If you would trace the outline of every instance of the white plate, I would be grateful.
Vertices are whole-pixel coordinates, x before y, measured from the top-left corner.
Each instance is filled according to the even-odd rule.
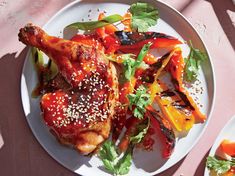
[[[30,127],[34,135],[47,152],[57,161],[70,170],[80,174],[89,176],[98,175],[109,175],[108,173],[99,168],[102,164],[97,157],[93,156],[92,158],[81,156],[74,150],[60,145],[53,136],[49,133],[48,129],[42,121],[39,105],[39,99],[32,99],[30,95],[37,81],[37,77],[30,60],[30,54],[27,55],[22,75],[21,88],[22,101],[25,114]],[[150,175],[154,175],[163,171],[172,166],[184,157],[193,147],[203,133],[209,121],[209,117],[211,112],[213,107],[215,91],[214,84],[214,78],[213,69],[210,60],[205,62],[200,73],[199,78],[202,82],[202,86],[204,90],[203,94],[199,96],[200,102],[202,102],[203,106],[202,110],[208,117],[207,121],[203,124],[198,124],[194,126],[187,136],[178,140],[174,152],[171,157],[167,160],[162,159],[159,149],[159,143],[154,145],[155,150],[151,152],[135,151],[133,163],[129,174],[137,176]],[[97,19],[99,11],[105,10],[107,15],[116,13],[120,14],[124,14],[129,7],[129,5],[135,2],[131,0],[124,1],[119,3],[111,0],[111,1],[92,0],[88,1],[84,0],[71,3],[57,13],[43,28],[51,35],[58,36],[69,35],[67,32],[62,32],[65,26],[71,23],[78,21],[92,19]],[[153,31],[159,31],[176,37],[186,41],[192,40],[194,46],[208,52],[204,44],[198,34],[188,21],[178,12],[161,1],[148,0],[148,2],[157,7],[160,13],[160,19],[158,22],[157,26],[152,28]],[[183,54],[186,57],[190,49],[187,46],[182,46]],[[92,9],[91,13],[88,12]]]
[[[221,131],[215,141],[210,151],[209,156],[215,156],[216,151],[220,144],[224,139],[229,139],[227,140],[235,141],[235,114],[227,123]],[[205,171],[204,176],[209,176],[209,171],[206,167]]]

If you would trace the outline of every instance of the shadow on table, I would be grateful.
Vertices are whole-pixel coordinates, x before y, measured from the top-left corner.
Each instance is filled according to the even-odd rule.
[[[3,136],[2,138],[1,128],[0,131],[0,149],[3,147],[4,143]]]
[[[235,12],[235,6],[232,1],[233,0],[224,0],[223,2],[218,0],[204,0],[207,1],[211,4],[218,19],[230,43],[234,50],[235,50],[235,28],[233,22],[230,17],[227,11],[229,10],[233,12]],[[184,11],[195,1],[191,0],[178,9],[181,13],[182,12]]]
[[[6,175],[13,175],[13,169],[17,164],[19,167],[28,168],[22,164],[28,159],[24,156],[27,151],[27,139],[29,139],[29,131],[25,118],[23,118],[23,113],[20,98],[20,82],[21,72],[25,55],[27,51],[26,48],[17,56],[16,52],[12,53],[8,53],[4,55],[0,58],[0,85],[0,110],[1,114],[0,121],[0,129],[2,140],[2,146],[0,150],[0,158],[1,174]]]
[[[203,175],[204,175],[206,164],[206,160],[209,154],[210,150],[210,148],[208,151],[202,159],[194,175],[196,176]]]
[[[16,113],[23,112],[21,107],[20,94],[20,82],[21,72],[24,60],[24,58],[27,50],[26,48],[17,56],[16,52],[12,53],[8,53],[4,55],[0,58],[0,76],[1,74],[0,81],[1,86],[0,91],[0,110],[1,114],[0,123],[0,138],[1,136],[0,143],[0,151],[4,148],[6,144],[8,144],[11,139],[13,134],[11,134],[15,132],[19,129],[17,127],[19,124],[20,128],[22,123],[25,123],[25,119],[23,119],[24,122],[21,121],[23,120],[17,117],[21,115]]]
[[[227,11],[229,10],[233,12],[235,12],[235,6],[232,1],[233,0],[226,0],[222,2],[217,0],[205,0],[209,2],[210,2],[213,8],[220,23],[230,43],[234,50],[235,50],[235,28],[231,19]]]
[[[6,175],[16,175],[15,169],[11,169],[16,167],[23,168],[16,172],[19,175],[30,175],[33,173],[34,176],[45,174],[53,173],[61,175],[71,176],[76,174],[70,171],[62,169],[55,165],[59,165],[57,163],[46,158],[48,155],[41,147],[37,147],[37,143],[32,134],[29,127],[24,114],[22,107],[20,90],[21,84],[21,76],[22,70],[28,49],[30,49],[26,46],[18,55],[16,52],[12,53],[8,53],[4,55],[0,59],[0,84],[1,82],[0,95],[1,100],[0,103],[0,110],[1,114],[0,121],[0,130],[1,134],[4,144],[0,149],[0,158],[1,174]],[[74,165],[75,169],[80,166]],[[53,168],[57,168],[57,170],[53,170]]]
[[[179,7],[177,10],[181,12],[182,12],[186,9],[192,4],[194,0],[190,0],[184,4],[182,5],[184,6]]]
[[[165,171],[161,173],[156,175],[157,176],[170,176],[174,175],[174,174],[180,166],[184,161],[187,155],[186,156],[174,165]]]

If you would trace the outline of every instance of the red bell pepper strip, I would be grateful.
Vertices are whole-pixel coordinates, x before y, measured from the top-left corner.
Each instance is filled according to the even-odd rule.
[[[151,124],[156,128],[153,129],[157,129],[160,133],[160,138],[162,142],[163,147],[162,148],[162,154],[163,158],[169,158],[173,151],[175,146],[176,141],[174,132],[169,122],[165,119],[160,116],[152,107],[148,107],[148,109],[146,112],[146,116],[150,117],[151,120]]]
[[[193,114],[195,117],[196,122],[202,123],[206,120],[206,116],[200,111],[193,99],[190,95],[188,91],[183,87],[183,76],[185,64],[184,60],[182,56],[182,52],[180,48],[177,48],[175,53],[172,56],[169,63],[168,64],[166,70],[168,70],[170,73],[172,77],[172,81],[175,87],[185,104],[189,104],[192,110],[193,110]]]
[[[153,64],[147,69],[143,72],[142,78],[146,78],[143,80],[148,83],[152,83],[149,86],[150,93],[150,97],[151,101],[156,100],[164,115],[172,124],[175,129],[180,132],[183,131],[187,131],[193,126],[195,117],[192,114],[193,111],[190,105],[183,102],[182,98],[177,94],[169,90],[169,88],[163,83],[159,83],[158,76],[167,65],[178,50],[177,47],[170,52],[159,58],[157,62]]]
[[[171,127],[170,123],[165,119],[160,116],[154,109],[149,106],[147,110],[143,119],[138,119],[134,117],[130,117],[126,122],[126,127],[127,129],[124,135],[119,144],[119,149],[122,151],[126,151],[128,147],[130,144],[130,139],[131,135],[135,133],[137,129],[136,130],[136,126],[140,124],[148,117],[150,118],[150,121],[153,126],[154,129],[158,130],[160,136],[159,136],[163,146],[162,149],[162,154],[163,158],[169,158],[173,151],[175,146],[176,138],[175,140],[175,135],[172,128]]]
[[[143,33],[139,32],[132,32],[116,31],[115,34],[119,41],[121,46],[120,45],[119,51],[126,53],[132,53],[136,51],[136,50],[139,51],[143,46],[144,45],[148,43],[152,43],[151,48],[159,48],[172,47],[178,44],[182,44],[182,42],[175,38],[162,33],[152,32],[147,32]]]
[[[131,116],[133,117],[130,117],[130,118],[126,120],[125,127],[126,125],[126,130],[124,135],[121,140],[118,146],[119,148],[122,152],[126,151],[128,147],[130,144],[130,138],[132,134],[134,134],[137,129],[136,130],[136,126],[145,120],[145,118],[141,119],[139,119],[135,117]]]

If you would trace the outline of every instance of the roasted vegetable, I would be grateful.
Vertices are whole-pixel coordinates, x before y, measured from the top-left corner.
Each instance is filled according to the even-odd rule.
[[[152,32],[143,32],[145,33],[137,32],[131,32],[117,31],[116,30],[115,35],[120,43],[121,47],[120,45],[119,51],[126,53],[136,53],[136,51],[138,51],[145,45],[143,44],[152,43],[151,48],[157,48],[172,47],[178,44],[182,44],[182,42],[175,38],[162,33]]]
[[[149,127],[149,123],[147,118],[145,116],[143,119],[139,119],[132,116],[133,117],[128,118],[125,124],[126,129],[125,133],[122,138],[119,144],[119,149],[122,151],[126,151],[131,142],[131,137],[133,141],[133,137],[137,135],[141,130],[137,128],[137,126],[144,125],[145,125],[145,128],[142,128],[142,130]],[[147,132],[147,131],[143,133],[145,133],[144,136]],[[142,139],[143,138],[139,139],[142,140]]]
[[[148,122],[150,119],[150,122],[153,126],[153,128],[158,130],[160,135],[160,139],[162,142],[163,147],[162,148],[162,155],[164,158],[168,158],[172,153],[174,149],[175,145],[175,136],[170,124],[167,120],[163,118],[154,110],[149,106],[147,110],[143,119],[138,119],[134,117],[129,118],[126,122],[126,127],[127,129],[119,145],[119,147],[121,151],[125,151],[128,147],[133,141],[133,136],[134,136],[136,140],[136,136],[138,136],[138,142],[141,142],[144,137],[146,134],[149,127],[149,122]]]
[[[118,30],[117,29],[114,25],[110,24],[96,29],[96,33],[101,40],[102,43],[106,50],[105,49],[105,53],[110,54],[114,53],[115,52],[119,49],[120,44],[116,37],[115,35],[114,37],[114,32]],[[105,13],[100,13],[98,20],[101,21],[105,18],[106,18],[104,14]]]
[[[183,84],[183,73],[185,65],[185,64],[184,60],[182,56],[182,52],[180,48],[176,48],[175,51],[176,52],[172,55],[170,60],[166,68],[167,71],[169,71],[172,77],[172,81],[176,89],[182,92],[184,91]]]
[[[167,69],[170,73],[172,77],[172,81],[175,87],[185,104],[188,104],[191,108],[192,112],[195,117],[196,122],[200,122],[201,123],[205,121],[206,117],[199,109],[193,99],[189,94],[189,93],[183,86],[183,72],[185,65],[185,64],[184,60],[182,56],[182,52],[180,48],[176,48],[174,53],[171,58],[167,66]]]
[[[131,106],[132,108],[132,104],[137,102],[131,102],[130,100],[134,100],[132,92],[133,92],[136,85],[137,79],[135,76],[135,73],[138,68],[141,64],[144,57],[148,51],[150,44],[146,44],[141,50],[137,57],[137,59],[132,62],[131,58],[127,57],[126,59],[122,59],[122,63],[124,64],[124,70],[125,78],[130,81],[128,83],[128,81],[123,84],[120,84],[119,89],[120,94],[119,99],[119,103],[120,103],[116,108],[116,117],[114,120],[114,131],[113,140],[117,139],[121,131],[124,126],[126,118],[127,108],[130,103],[132,103]],[[144,113],[145,112],[140,112],[140,110],[145,110],[145,105],[143,108],[143,99],[140,103],[138,99],[138,103],[133,105],[135,105],[136,106],[133,112],[134,112],[134,116],[142,117]],[[128,97],[127,99],[127,95],[129,95]]]
[[[179,132],[186,132],[190,130],[194,124],[195,123],[195,119],[193,115],[192,110],[189,104],[185,104],[184,102],[178,94],[170,90],[167,86],[167,85],[162,82],[158,81],[155,85],[158,93],[156,95],[155,99],[157,102],[164,115],[171,123],[175,129]]]
[[[151,102],[153,102],[155,96],[158,90],[156,89],[157,87],[155,85],[160,74],[165,67],[169,61],[172,55],[174,54],[175,50],[170,51],[172,52],[166,54],[159,59],[158,58],[157,62],[151,65],[150,68],[146,69],[143,73],[142,75],[143,81],[148,83],[152,83],[149,87],[151,97],[150,95]]]
[[[149,109],[146,112],[146,116],[150,118],[152,123],[154,127],[160,131],[160,135],[162,142],[163,147],[162,152],[162,156],[165,158],[169,158],[173,151],[175,146],[176,141],[174,132],[168,120],[165,119],[160,116],[156,111],[151,108],[147,108]]]

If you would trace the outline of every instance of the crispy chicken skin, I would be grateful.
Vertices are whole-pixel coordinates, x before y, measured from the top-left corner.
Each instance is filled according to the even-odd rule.
[[[107,60],[102,50],[98,50],[96,46],[88,46],[81,43],[50,36],[47,34],[40,28],[31,24],[27,24],[24,28],[20,29],[19,36],[19,40],[25,44],[31,46],[36,47],[49,56],[56,64],[60,73],[52,80],[51,80],[46,89],[46,93],[42,96],[40,104],[44,120],[49,127],[51,131],[61,143],[75,147],[79,152],[86,155],[94,151],[98,145],[108,138],[111,129],[112,117],[114,113],[114,106],[118,96],[117,80],[115,67]]]
[[[95,46],[88,46],[80,43],[62,39],[57,37],[49,36],[40,28],[31,24],[27,24],[24,28],[21,28],[18,36],[20,41],[27,45],[36,47],[42,51],[46,54],[55,62],[64,78],[74,87],[78,87],[80,82],[84,79],[85,75],[91,75],[93,71],[101,71],[97,69],[101,69],[106,72],[108,64],[108,60],[104,56],[102,51],[98,51]]]

